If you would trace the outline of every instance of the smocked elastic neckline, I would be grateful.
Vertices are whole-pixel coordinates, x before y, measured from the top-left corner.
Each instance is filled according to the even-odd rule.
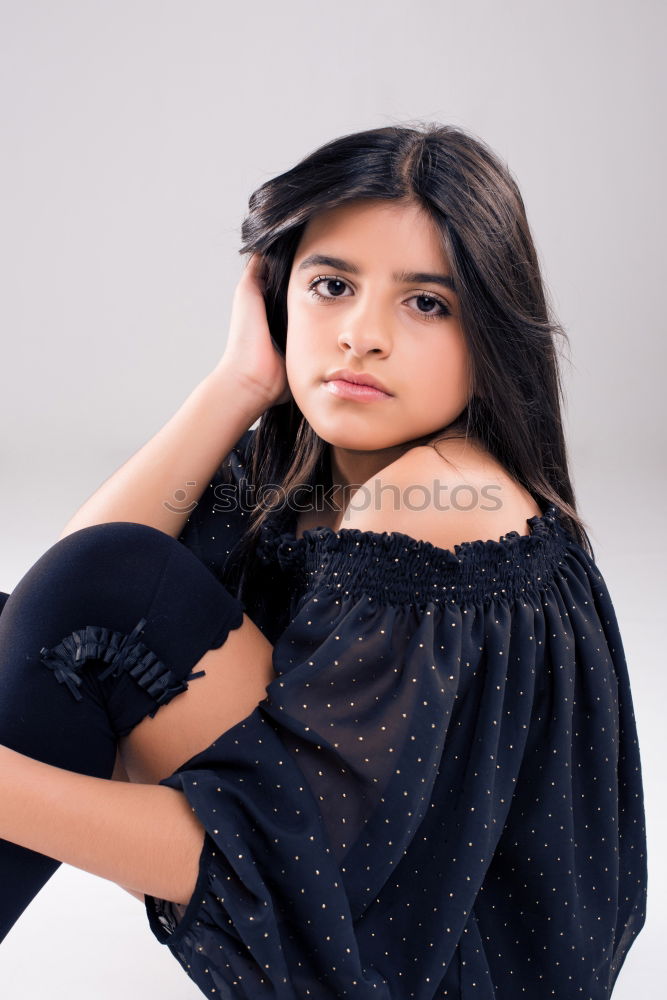
[[[476,600],[500,593],[517,594],[532,585],[544,585],[550,580],[570,538],[557,508],[550,504],[542,514],[526,519],[531,533],[524,536],[514,529],[497,539],[465,541],[446,549],[398,531],[386,532],[324,526],[305,530],[300,537],[296,538],[294,513],[284,508],[273,523],[267,522],[260,557],[266,562],[276,561],[284,572],[301,578],[304,587],[323,586],[351,595],[369,594],[383,601],[411,602]]]

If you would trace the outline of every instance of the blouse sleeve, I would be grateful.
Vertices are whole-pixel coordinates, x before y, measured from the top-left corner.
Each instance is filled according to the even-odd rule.
[[[189,549],[223,582],[225,567],[229,554],[244,531],[250,510],[250,497],[247,487],[246,464],[248,448],[254,432],[251,428],[244,433],[221,463],[186,521],[178,540]]]
[[[145,897],[151,928],[205,993],[248,998],[399,998],[607,995],[612,969],[642,922],[641,812],[635,796],[632,816],[619,817],[619,799],[631,803],[639,787],[635,752],[617,772],[619,696],[629,745],[635,732],[621,655],[612,627],[601,620],[585,562],[558,560],[556,548],[514,551],[516,573],[502,545],[488,565],[474,565],[489,549],[473,549],[465,574],[454,565],[434,566],[436,549],[405,536],[319,529],[305,534],[311,562],[307,592],[274,649],[276,676],[256,710],[160,783],[183,791],[206,831],[196,888],[187,908]],[[619,839],[623,837],[624,901],[619,909]],[[373,556],[359,557],[359,544]]]

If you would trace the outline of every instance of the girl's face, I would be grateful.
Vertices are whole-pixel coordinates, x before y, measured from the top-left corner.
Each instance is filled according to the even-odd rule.
[[[467,346],[459,318],[458,297],[452,289],[448,262],[441,246],[438,231],[424,211],[412,202],[362,199],[322,212],[308,222],[294,256],[287,292],[288,328],[286,346],[286,373],[293,399],[317,434],[335,448],[348,452],[404,452],[411,443],[434,434],[455,419],[469,401],[470,370]],[[345,382],[330,379],[339,369],[376,378],[387,392],[369,399],[352,395]]]

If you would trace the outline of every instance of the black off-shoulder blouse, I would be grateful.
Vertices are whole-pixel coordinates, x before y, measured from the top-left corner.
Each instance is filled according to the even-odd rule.
[[[551,506],[528,522],[531,534],[465,542],[448,551],[407,535],[318,527],[296,539],[292,512],[287,508],[265,526],[259,554],[265,571],[245,609],[274,645],[274,678],[257,709],[160,783],[183,791],[206,831],[195,892],[187,908],[146,896],[149,927],[206,995],[231,1000],[341,1000],[543,1000],[608,999],[629,948],[645,921],[647,866],[641,763],[627,667],[614,609],[602,575]],[[216,475],[179,538],[225,583],[225,563],[249,516],[241,506],[228,510]],[[250,429],[223,462],[241,483]]]

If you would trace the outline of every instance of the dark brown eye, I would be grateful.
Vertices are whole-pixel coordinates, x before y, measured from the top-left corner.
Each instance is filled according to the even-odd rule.
[[[418,309],[419,314],[427,319],[436,319],[451,316],[451,311],[445,302],[438,297],[425,293],[421,293],[412,297],[413,298],[425,302],[431,307],[425,311]],[[440,311],[437,311],[438,307]]]
[[[334,277],[319,276],[310,283],[308,287],[312,294],[316,297],[324,301],[342,297],[341,291],[348,284],[344,280]],[[323,295],[316,287],[323,285],[330,294]]]

